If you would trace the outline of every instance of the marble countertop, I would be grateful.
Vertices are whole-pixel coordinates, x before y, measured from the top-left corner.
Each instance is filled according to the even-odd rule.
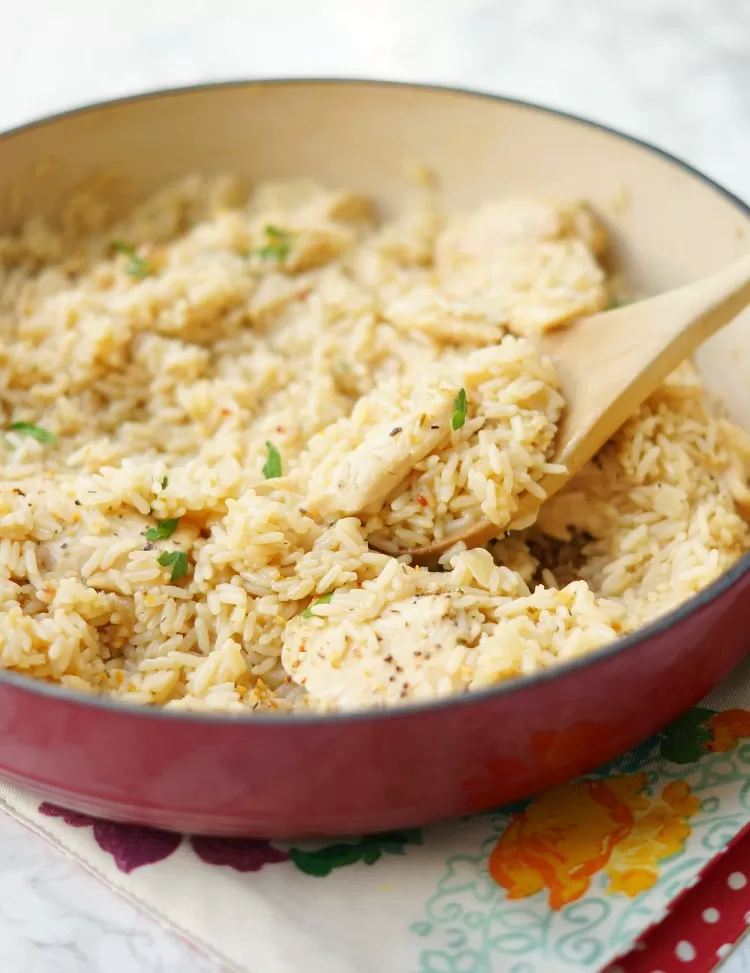
[[[727,0],[710,6],[703,0],[512,0],[333,0],[224,0],[219,4],[205,0],[80,0],[65,4],[49,0],[25,0],[4,18],[0,64],[0,129],[79,104],[149,89],[213,80],[260,76],[371,76],[479,87],[537,101],[585,115],[644,138],[682,157],[750,201],[750,9],[747,0]],[[218,973],[217,968],[14,821],[0,816],[0,970],[25,973]],[[750,972],[750,943],[724,966],[725,973]]]

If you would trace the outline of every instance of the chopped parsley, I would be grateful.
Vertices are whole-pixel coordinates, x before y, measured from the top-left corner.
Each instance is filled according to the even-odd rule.
[[[161,483],[161,489],[164,490],[168,485],[169,481],[168,476],[165,475],[162,480]]]
[[[30,437],[43,444],[55,444],[58,438],[52,433],[42,427],[28,422],[19,421],[13,423],[9,426],[9,430]]]
[[[464,426],[467,415],[467,396],[464,388],[461,388],[453,403],[454,407],[454,411],[451,422],[452,429],[455,431]]]
[[[167,567],[171,565],[172,569],[170,579],[172,583],[187,575],[188,571],[188,558],[184,551],[163,552],[157,559],[160,566]]]
[[[313,617],[312,612],[312,608],[318,605],[329,604],[333,596],[334,592],[329,592],[310,604],[302,613],[302,618],[308,618]]]
[[[179,518],[159,520],[156,528],[149,528],[146,532],[146,541],[153,542],[171,537],[175,531],[179,522]]]
[[[280,454],[278,450],[270,441],[265,441],[268,455],[262,470],[265,479],[270,479],[282,477],[282,466]]]
[[[128,258],[128,262],[126,266],[126,272],[132,277],[137,280],[141,280],[149,276],[153,273],[153,269],[148,261],[138,256],[134,248],[121,241],[112,241],[110,244],[111,249],[116,252],[124,255]]]
[[[278,228],[270,224],[265,227],[265,232],[268,242],[264,246],[252,251],[252,254],[264,260],[274,259],[280,262],[284,261],[290,253],[292,242],[292,237],[289,232]]]

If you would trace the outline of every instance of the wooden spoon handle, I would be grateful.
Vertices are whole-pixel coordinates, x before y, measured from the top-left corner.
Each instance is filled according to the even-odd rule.
[[[700,344],[731,320],[750,303],[750,254],[712,276],[663,295],[579,321],[568,331],[555,332],[542,339],[541,350],[556,362],[567,405],[558,433],[555,461],[575,471],[596,452],[678,365],[692,354]]]
[[[565,466],[568,472],[548,475],[540,484],[551,497],[589,460],[681,362],[688,358],[698,346],[750,304],[750,254],[708,278],[644,301],[582,319],[569,328],[549,333],[540,342],[540,350],[555,362],[566,406],[557,434],[554,461]],[[464,541],[469,548],[482,545],[500,532],[496,526],[483,519],[470,529],[411,553],[418,560],[428,564],[455,542]],[[536,510],[540,501],[526,494],[509,527],[520,526]]]

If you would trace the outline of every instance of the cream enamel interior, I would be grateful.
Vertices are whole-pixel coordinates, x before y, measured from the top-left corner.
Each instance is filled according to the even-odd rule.
[[[0,230],[10,229],[31,213],[52,214],[72,189],[103,171],[122,176],[117,186],[124,205],[187,172],[230,171],[250,179],[306,175],[332,185],[360,186],[378,198],[387,213],[404,199],[403,161],[411,159],[431,168],[439,178],[443,202],[448,212],[467,209],[491,198],[543,194],[589,200],[604,217],[617,242],[615,259],[636,295],[655,294],[717,270],[749,249],[750,220],[727,196],[684,167],[642,145],[574,119],[525,105],[458,91],[367,82],[290,81],[220,85],[143,97],[72,113],[10,133],[0,143]],[[735,418],[750,428],[750,313],[746,313],[701,349],[698,359],[703,376],[720,394]]]
[[[201,90],[120,104],[61,119],[8,136],[0,152],[7,148],[9,178],[3,212],[8,226],[33,213],[53,211],[72,189],[103,171],[122,177],[115,185],[124,204],[186,171],[228,169],[257,182],[270,176],[306,174],[332,185],[349,185],[375,195],[386,209],[397,207],[404,185],[401,162],[409,157],[424,163],[437,174],[447,209],[464,210],[490,198],[525,193],[588,198],[605,219],[618,245],[612,265],[623,269],[635,294],[654,293],[714,270],[744,251],[747,218],[723,195],[665,158],[585,124],[521,106],[456,93],[363,84],[293,84]],[[747,378],[743,373],[745,316],[701,355],[704,374],[741,421]],[[685,225],[702,227],[701,239],[694,245]]]

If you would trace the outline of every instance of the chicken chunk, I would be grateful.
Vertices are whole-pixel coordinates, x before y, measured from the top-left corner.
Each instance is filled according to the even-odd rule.
[[[421,520],[436,511],[439,495],[446,504],[457,493],[471,493],[489,518],[504,527],[516,505],[515,495],[533,487],[546,468],[546,460],[563,402],[556,389],[557,377],[550,361],[539,356],[530,341],[508,336],[499,344],[474,350],[469,354],[446,359],[408,377],[391,380],[359,399],[350,417],[342,418],[312,440],[301,468],[309,470],[306,510],[324,516],[366,514],[380,515],[384,505],[401,496],[400,511],[410,502],[404,494],[424,497],[418,512]],[[491,488],[469,471],[483,455],[487,458],[485,473]],[[473,502],[458,501],[456,517],[465,517]],[[368,528],[379,532],[383,524],[368,523]],[[445,519],[446,507],[439,514]]]
[[[397,382],[360,398],[351,415],[333,424],[311,442],[311,453],[319,458],[309,479],[306,509],[317,514],[346,516],[380,505],[399,485],[412,468],[450,435],[450,422],[457,388],[438,382],[416,390],[399,390]]]
[[[481,303],[448,298],[435,287],[427,284],[417,284],[387,303],[383,310],[383,317],[401,331],[411,334],[417,333],[425,335],[439,343],[468,344],[486,344],[497,341],[504,333],[503,327],[508,317],[500,310],[495,310]]]
[[[606,244],[606,235],[591,212],[582,205],[560,207],[537,200],[512,200],[482,207],[468,218],[455,222],[442,233],[436,245],[436,270],[440,286],[447,299],[469,302],[476,308],[505,321],[512,332],[528,336],[560,326],[577,317],[595,312],[606,306],[608,296],[604,273],[596,258]]]
[[[460,592],[430,595],[418,595],[392,602],[367,626],[350,624],[341,615],[322,620],[300,617],[287,624],[282,651],[282,665],[294,681],[305,687],[314,708],[349,710],[410,700],[435,698],[466,689],[472,674],[463,662],[471,650],[468,646],[479,637],[480,627],[476,618],[455,606]]]
[[[436,244],[436,267],[441,274],[447,274],[479,263],[492,262],[506,250],[520,245],[531,246],[544,242],[574,238],[579,240],[597,256],[606,246],[606,232],[588,207],[581,203],[556,204],[544,200],[518,198],[484,205],[463,219],[455,220],[440,234]]]
[[[504,314],[509,331],[522,336],[532,336],[561,326],[579,317],[602,310],[609,301],[604,272],[588,249],[579,239],[569,239],[530,244],[520,244],[510,247],[499,256],[466,267],[444,278],[442,284],[445,293],[452,299],[472,302],[487,309],[487,313]]]
[[[87,511],[86,516],[76,522],[67,524],[50,539],[37,545],[36,558],[42,576],[48,575],[57,579],[69,577],[81,578],[89,588],[128,594],[141,584],[135,579],[126,580],[124,574],[127,569],[145,569],[142,584],[147,587],[160,580],[164,570],[158,565],[158,557],[163,550],[189,550],[198,534],[196,526],[182,523],[168,539],[150,543],[146,537],[147,530],[156,526],[155,521],[134,512],[124,510],[119,512],[103,514],[97,511]]]

